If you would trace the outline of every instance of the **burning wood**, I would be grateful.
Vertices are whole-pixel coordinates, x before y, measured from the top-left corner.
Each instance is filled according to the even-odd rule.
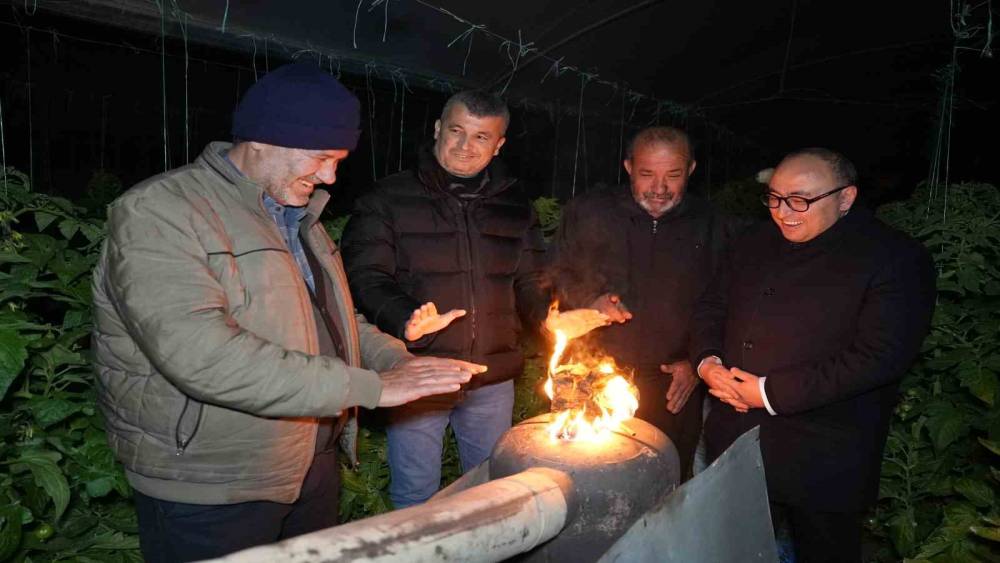
[[[638,407],[638,391],[615,364],[613,358],[587,358],[567,364],[559,364],[569,340],[563,332],[557,330],[555,348],[550,363],[544,391],[552,401],[551,411],[558,414],[549,429],[553,439],[579,440],[598,440],[619,427],[620,423],[632,418]]]

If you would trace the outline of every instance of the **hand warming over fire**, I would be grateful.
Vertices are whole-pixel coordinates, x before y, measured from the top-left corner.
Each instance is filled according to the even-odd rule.
[[[413,311],[405,326],[404,336],[407,341],[414,341],[424,336],[438,331],[443,329],[456,319],[465,315],[466,311],[462,309],[455,309],[443,314],[439,314],[433,302],[428,302]]]
[[[675,415],[683,409],[695,388],[699,382],[689,361],[683,360],[669,364],[663,364],[659,366],[661,372],[673,376],[666,394],[666,409]]]
[[[544,325],[547,330],[554,335],[559,330],[570,340],[580,337],[596,328],[609,325],[611,321],[608,316],[594,309],[576,309],[562,312],[558,311],[558,303],[553,303],[550,307]]]
[[[382,407],[397,406],[423,397],[458,391],[461,385],[469,381],[472,376],[487,371],[487,366],[448,358],[424,356],[405,359],[390,370],[378,373],[382,383],[382,390],[377,406]]]
[[[624,323],[632,318],[632,314],[621,300],[617,294],[609,293],[605,293],[594,300],[591,304],[589,308],[597,310],[610,318],[611,322]]]

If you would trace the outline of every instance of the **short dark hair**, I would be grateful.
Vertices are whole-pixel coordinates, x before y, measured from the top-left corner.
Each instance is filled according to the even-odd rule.
[[[852,162],[846,158],[843,154],[832,150],[820,147],[808,147],[794,151],[783,158],[782,163],[791,159],[804,156],[811,156],[823,160],[828,166],[834,177],[835,182],[839,185],[852,185],[857,186],[858,178],[856,169]]]
[[[504,122],[504,130],[508,126],[510,119],[510,112],[505,102],[496,94],[482,90],[465,90],[455,94],[448,99],[442,110],[441,119],[445,118],[456,104],[461,104],[473,115],[477,117],[501,117]]]
[[[637,147],[647,145],[656,145],[679,146],[684,148],[689,155],[689,159],[693,160],[693,152],[688,135],[683,130],[673,127],[658,126],[646,128],[640,131],[634,136],[627,148],[626,159],[631,161]]]

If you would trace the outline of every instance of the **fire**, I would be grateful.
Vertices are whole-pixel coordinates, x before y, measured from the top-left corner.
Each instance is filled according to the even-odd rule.
[[[621,423],[633,417],[638,407],[637,389],[618,370],[612,360],[606,358],[599,362],[587,361],[562,365],[561,361],[569,341],[564,332],[557,330],[555,347],[548,368],[548,375],[543,389],[553,403],[553,410],[561,409],[547,429],[553,440],[598,441],[620,428]]]

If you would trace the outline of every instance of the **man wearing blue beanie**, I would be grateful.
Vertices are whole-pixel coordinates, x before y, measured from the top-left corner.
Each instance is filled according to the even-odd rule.
[[[336,525],[340,471],[334,446],[346,425],[356,425],[352,407],[394,407],[425,396],[455,391],[486,367],[457,360],[412,356],[401,342],[356,316],[339,254],[318,219],[330,195],[314,186],[335,183],[337,166],[358,143],[359,102],[342,84],[313,65],[292,64],[275,70],[250,88],[235,111],[232,132],[236,143],[211,143],[194,163],[151,178],[130,189],[110,206],[107,238],[93,278],[94,312],[93,346],[100,404],[110,444],[134,489],[143,555],[148,562],[198,561]]]

